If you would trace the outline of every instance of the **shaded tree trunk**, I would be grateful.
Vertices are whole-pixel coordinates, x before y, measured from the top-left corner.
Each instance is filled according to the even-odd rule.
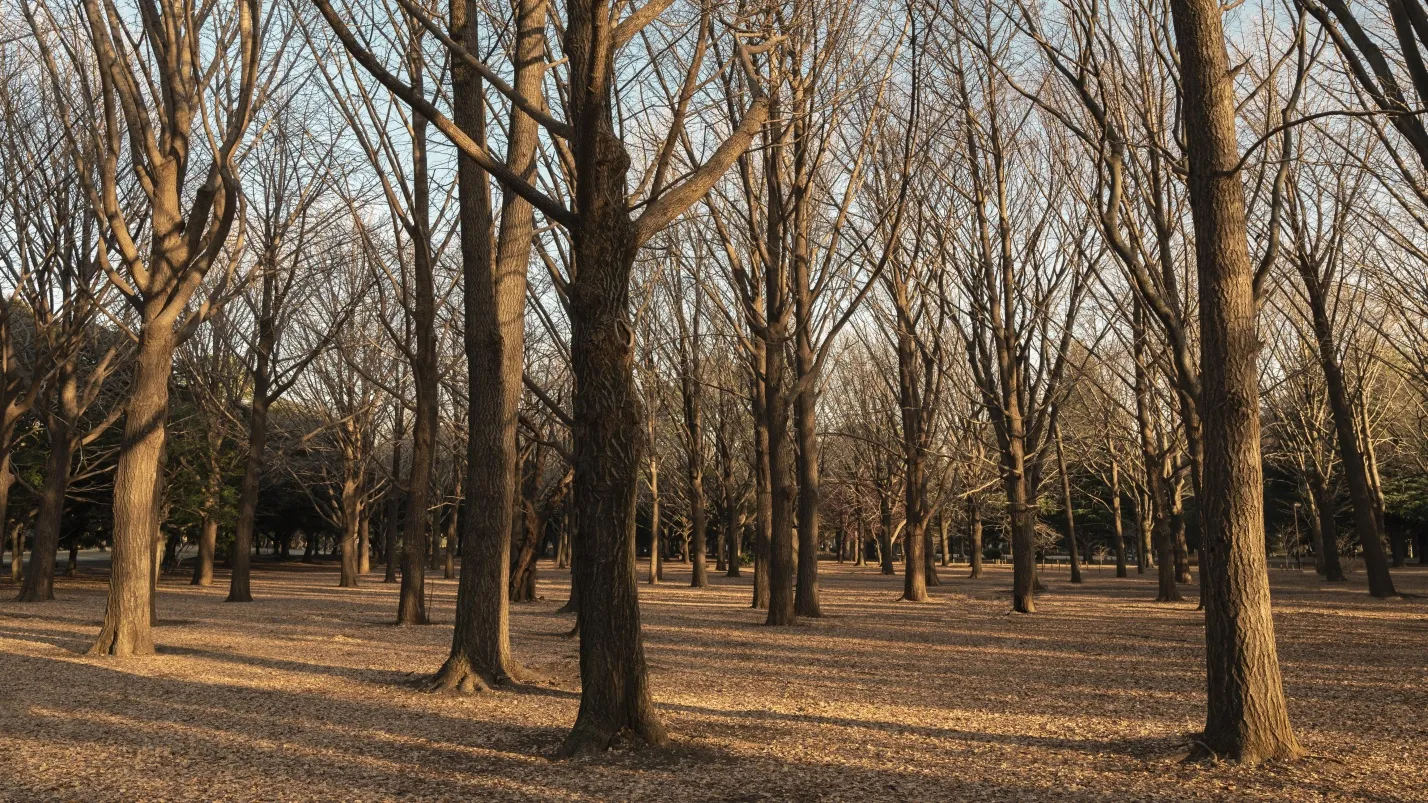
[[[1313,508],[1311,514],[1315,524],[1314,530],[1316,537],[1316,568],[1321,566],[1326,582],[1345,582],[1345,577],[1338,550],[1336,525],[1333,513],[1333,497],[1329,490],[1327,479],[1319,471],[1313,471],[1310,478],[1311,503]]]
[[[16,601],[27,602],[54,600],[53,587],[56,559],[62,524],[65,496],[68,488],[73,445],[69,427],[62,414],[51,417],[49,442],[50,448],[40,493],[29,570],[24,574],[23,583]]]

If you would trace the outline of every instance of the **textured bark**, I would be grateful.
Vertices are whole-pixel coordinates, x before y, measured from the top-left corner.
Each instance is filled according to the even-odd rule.
[[[1177,477],[1171,484],[1170,524],[1174,549],[1175,577],[1177,583],[1188,583],[1192,582],[1189,566],[1189,558],[1184,507],[1184,481]]]
[[[1249,258],[1236,129],[1235,95],[1223,35],[1221,6],[1214,0],[1171,0],[1183,87],[1189,173],[1188,183],[1194,226],[1199,283],[1204,464],[1202,515],[1206,582],[1207,715],[1201,751],[1248,763],[1297,757],[1301,752],[1291,728],[1284,697],[1271,615],[1263,523],[1263,483],[1260,454],[1258,340],[1252,266]]]
[[[578,217],[571,233],[577,270],[569,286],[572,364],[575,378],[573,445],[575,532],[573,563],[580,600],[577,612],[582,690],[577,720],[560,749],[564,756],[603,750],[626,731],[652,745],[669,741],[652,701],[644,653],[635,576],[634,532],[638,480],[644,444],[641,429],[643,410],[632,379],[634,331],[629,322],[629,283],[638,243],[626,204],[629,158],[615,132],[610,77],[614,71],[614,56],[608,48],[611,12],[600,0],[569,0],[564,45],[575,75],[570,87]]]
[[[897,315],[897,333],[898,385],[903,458],[904,523],[904,553],[905,563],[903,600],[917,602],[927,601],[927,570],[929,566],[926,533],[928,510],[925,459],[928,422],[924,407],[926,399],[924,377],[928,368],[922,365],[914,338],[905,285],[890,281]]]
[[[941,585],[940,578],[937,573],[936,550],[936,546],[931,528],[924,527],[924,572],[927,587],[937,587]],[[945,537],[945,528],[940,533]]]
[[[119,460],[114,474],[113,507],[114,524],[110,580],[104,621],[91,655],[139,656],[154,654],[151,614],[151,587],[154,571],[154,543],[159,524],[155,519],[159,478],[162,472],[170,382],[175,346],[172,318],[159,315],[159,303],[147,304],[128,398]]]

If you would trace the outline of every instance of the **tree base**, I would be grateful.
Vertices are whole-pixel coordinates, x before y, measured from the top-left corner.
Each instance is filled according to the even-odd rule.
[[[39,589],[23,589],[14,601],[19,602],[33,603],[51,601],[55,599],[52,590],[46,591],[42,591]]]
[[[1181,763],[1210,763],[1231,762],[1249,766],[1254,766],[1271,762],[1287,763],[1300,759],[1307,754],[1290,734],[1287,738],[1276,738],[1265,744],[1218,750],[1211,745],[1199,738],[1192,740],[1191,748]]]
[[[456,693],[465,694],[511,688],[530,681],[534,677],[518,664],[513,662],[503,669],[491,671],[478,671],[464,658],[449,657],[440,669],[432,676],[420,682],[419,686],[427,691],[435,693]]]
[[[601,753],[624,742],[632,746],[661,747],[668,745],[670,740],[667,732],[656,716],[650,714],[638,722],[619,728],[598,727],[578,722],[557,751],[556,757],[566,759]]]
[[[86,654],[90,656],[135,657],[151,656],[155,654],[155,647],[150,633],[137,633],[135,628],[105,624],[96,642]]]

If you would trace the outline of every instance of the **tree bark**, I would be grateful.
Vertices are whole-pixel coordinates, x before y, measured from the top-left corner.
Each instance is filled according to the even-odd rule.
[[[155,519],[158,481],[162,471],[169,397],[169,384],[175,347],[172,317],[158,314],[161,302],[147,302],[125,416],[125,423],[113,488],[113,547],[111,555],[111,576],[103,625],[90,655],[141,656],[154,654],[150,600],[154,558],[153,541],[159,525]]]
[[[1235,94],[1223,36],[1222,9],[1215,0],[1173,0],[1170,4],[1180,59],[1189,168],[1188,186],[1194,225],[1200,308],[1204,465],[1202,515],[1206,581],[1207,715],[1201,751],[1251,764],[1270,759],[1292,759],[1302,754],[1289,722],[1275,644],[1265,552],[1259,410],[1258,340],[1253,275],[1248,249],[1236,127]]]
[[[629,321],[629,282],[639,242],[626,205],[629,157],[615,132],[610,81],[615,71],[613,55],[606,44],[611,36],[609,8],[598,0],[569,0],[564,48],[574,68],[569,90],[576,175],[575,209],[580,210],[571,232],[577,271],[569,286],[572,364],[575,382],[573,440],[575,535],[574,572],[580,599],[577,611],[582,692],[576,721],[560,750],[566,756],[605,750],[620,733],[628,731],[649,744],[665,744],[669,739],[652,702],[644,653],[635,576],[634,532],[639,471],[644,444],[641,430],[642,406],[632,380],[634,333]]]

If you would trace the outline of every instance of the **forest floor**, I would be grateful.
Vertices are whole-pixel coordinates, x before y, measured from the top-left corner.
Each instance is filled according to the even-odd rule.
[[[984,579],[967,580],[965,567],[947,568],[930,604],[900,603],[901,578],[827,561],[821,568],[824,618],[771,630],[748,604],[751,580],[712,576],[712,589],[690,590],[688,566],[669,564],[664,585],[639,587],[654,697],[674,741],[664,750],[624,748],[568,762],[551,758],[579,707],[578,643],[565,637],[574,617],[555,613],[568,595],[567,573],[542,564],[539,602],[512,606],[514,652],[547,681],[515,690],[456,696],[419,692],[412,683],[439,666],[448,648],[456,582],[433,580],[434,627],[393,628],[397,589],[374,575],[358,590],[336,589],[336,566],[263,563],[255,567],[252,605],[225,605],[226,576],[207,589],[170,577],[162,584],[157,657],[124,660],[85,657],[105,606],[104,579],[96,575],[60,579],[55,603],[17,604],[7,583],[0,593],[0,800],[696,800],[1421,801],[1428,799],[1428,599],[1371,600],[1359,572],[1347,585],[1326,586],[1310,571],[1272,570],[1275,622],[1293,723],[1309,758],[1257,768],[1180,763],[1204,718],[1202,618],[1189,585],[1184,603],[1155,604],[1153,573],[1117,581],[1111,569],[1089,568],[1085,585],[1070,586],[1064,568],[1047,570],[1036,615],[1009,615],[1009,567],[989,567]],[[1428,596],[1428,567],[1395,570],[1399,590]]]

